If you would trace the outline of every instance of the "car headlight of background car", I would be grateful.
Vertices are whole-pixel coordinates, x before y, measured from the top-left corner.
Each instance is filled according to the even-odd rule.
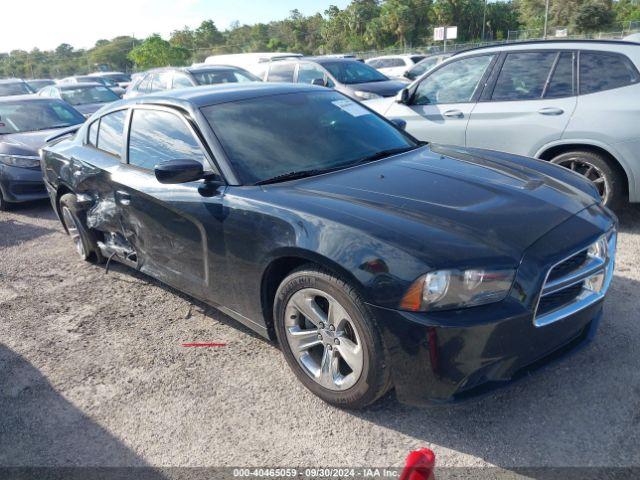
[[[413,311],[425,311],[464,308],[492,303],[504,300],[511,288],[515,275],[515,270],[511,269],[492,270],[488,269],[471,269],[467,270],[441,270],[429,272],[416,280],[409,289],[401,301],[400,308]]]
[[[354,95],[360,99],[365,100],[375,99],[378,98],[382,98],[382,96],[372,92],[360,91],[356,91],[355,90]]]
[[[0,154],[0,163],[4,164],[8,166],[18,167],[25,168],[34,168],[40,166],[40,158],[37,156],[8,155],[4,154]]]

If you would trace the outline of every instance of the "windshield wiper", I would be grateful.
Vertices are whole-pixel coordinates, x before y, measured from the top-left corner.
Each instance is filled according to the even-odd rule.
[[[333,170],[334,169],[311,169],[307,170],[294,171],[281,174],[274,177],[256,182],[255,185],[261,185],[280,182],[308,177],[313,176]]]
[[[422,145],[417,145],[415,146],[405,147],[383,150],[376,153],[356,160],[356,161],[329,168],[321,169],[312,169],[288,172],[278,175],[274,177],[256,182],[255,185],[261,185],[280,182],[308,177],[352,167],[358,165],[382,159],[392,155],[406,152],[420,147]]]
[[[378,160],[397,154],[403,153],[419,148],[420,144],[415,146],[397,148],[384,150],[380,151],[368,156],[359,159],[352,165],[367,163]]]

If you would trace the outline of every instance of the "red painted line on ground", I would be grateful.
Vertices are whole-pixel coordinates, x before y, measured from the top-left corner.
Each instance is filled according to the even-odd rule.
[[[183,343],[182,346],[185,347],[222,347],[226,346],[226,343]]]

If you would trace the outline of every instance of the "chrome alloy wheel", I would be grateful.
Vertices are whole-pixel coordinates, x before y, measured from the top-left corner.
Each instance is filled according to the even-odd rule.
[[[345,390],[353,386],[359,379],[363,369],[364,359],[363,346],[355,324],[347,312],[336,299],[321,290],[310,288],[304,288],[293,294],[285,308],[285,323],[286,337],[291,351],[306,374],[323,387],[336,391]]]
[[[76,250],[82,258],[85,258],[86,256],[84,245],[82,240],[78,226],[74,217],[68,207],[64,206],[62,208],[62,215],[65,226],[69,234],[75,245]]]
[[[568,158],[555,163],[576,172],[580,174],[592,182],[597,189],[602,199],[603,203],[607,203],[608,198],[609,196],[610,188],[605,175],[601,170],[594,165],[577,157],[573,158]]]

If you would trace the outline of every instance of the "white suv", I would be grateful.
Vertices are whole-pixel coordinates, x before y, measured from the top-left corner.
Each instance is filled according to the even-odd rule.
[[[626,199],[632,202],[640,202],[640,74],[640,44],[621,41],[546,41],[542,42],[527,42],[468,50],[454,55],[416,80],[393,99],[382,99],[366,102],[370,108],[390,118],[399,118],[406,121],[406,130],[419,139],[439,143],[503,151],[547,160],[574,170],[592,180],[608,206],[615,206]]]
[[[426,57],[426,55],[415,54],[413,55],[391,55],[371,58],[366,60],[365,63],[378,70],[382,73],[390,77],[403,77],[405,73],[415,65]]]

